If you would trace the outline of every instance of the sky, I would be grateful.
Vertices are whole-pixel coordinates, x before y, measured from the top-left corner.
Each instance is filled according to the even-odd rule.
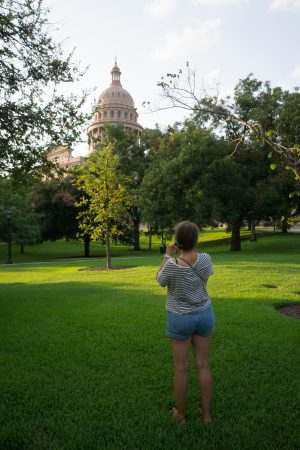
[[[65,89],[78,95],[84,89],[93,89],[86,106],[86,112],[92,110],[92,104],[111,83],[111,70],[116,59],[122,73],[121,84],[132,96],[139,115],[138,122],[144,127],[154,127],[156,123],[163,127],[185,118],[187,112],[177,109],[151,113],[141,105],[145,100],[156,106],[161,100],[161,91],[157,84],[161,77],[185,68],[187,60],[196,74],[197,86],[211,88],[217,85],[221,96],[230,94],[238,81],[251,73],[259,80],[270,81],[272,86],[279,86],[291,90],[300,84],[300,0],[106,0],[44,0],[44,4],[50,8],[51,33],[56,41],[61,42],[66,53],[75,48],[73,60],[78,61],[81,67],[90,66],[80,82]],[[88,144],[83,143],[75,147],[75,154],[84,154]]]

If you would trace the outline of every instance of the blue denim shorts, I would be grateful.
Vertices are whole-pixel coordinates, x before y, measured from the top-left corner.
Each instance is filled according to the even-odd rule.
[[[173,313],[167,310],[167,316],[166,335],[167,337],[179,340],[185,340],[191,338],[193,334],[200,336],[212,336],[215,326],[215,319],[214,312],[212,306],[210,306],[203,310],[191,313],[179,315]]]

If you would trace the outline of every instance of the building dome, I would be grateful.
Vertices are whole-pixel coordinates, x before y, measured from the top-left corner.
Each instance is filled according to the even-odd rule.
[[[111,73],[112,77],[112,81],[110,87],[104,90],[100,96],[98,103],[99,106],[102,107],[113,105],[118,105],[127,106],[130,108],[134,108],[134,102],[130,94],[123,88],[121,84],[120,79],[121,72],[118,66],[116,64],[112,69]]]
[[[99,98],[98,102],[98,106],[103,108],[104,107],[108,107],[112,105],[117,105],[126,106],[130,108],[134,108],[134,102],[131,95],[124,89],[120,86],[113,85],[103,91]]]
[[[110,125],[119,123],[123,124],[125,128],[129,128],[137,132],[138,135],[143,128],[137,122],[138,115],[134,103],[132,96],[122,87],[120,80],[121,72],[116,63],[115,64],[111,71],[112,78],[111,85],[102,92],[98,100],[96,109],[91,122],[88,128],[88,133],[90,140],[90,151],[94,151],[94,143],[96,138],[103,139],[104,125],[108,124]]]

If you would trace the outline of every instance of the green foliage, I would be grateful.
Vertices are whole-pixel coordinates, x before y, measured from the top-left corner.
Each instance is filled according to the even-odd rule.
[[[113,151],[118,157],[118,172],[126,177],[126,188],[130,200],[127,206],[128,216],[128,225],[126,231],[121,236],[122,241],[127,237],[126,241],[133,243],[135,250],[140,250],[139,235],[139,228],[141,220],[141,201],[140,186],[148,165],[148,158],[146,154],[144,145],[139,140],[136,133],[129,129],[126,129],[121,125],[108,126],[105,129],[105,140],[100,146],[105,146],[111,142],[113,145]]]
[[[19,188],[9,180],[2,179],[0,182],[0,239],[7,242],[10,234],[11,240],[23,246],[26,244],[34,244],[41,238],[40,227],[40,216],[34,211],[32,195],[27,190]],[[9,211],[11,218],[8,222],[7,216]]]
[[[80,227],[83,233],[90,232],[92,239],[106,239],[107,224],[109,224],[111,237],[117,237],[121,231],[119,225],[122,221],[125,214],[129,198],[128,198],[125,186],[126,178],[118,173],[119,159],[117,155],[113,154],[113,149],[112,145],[108,145],[99,151],[93,152],[85,163],[78,169],[75,181],[77,186],[84,193],[80,200],[75,205],[79,207],[89,203],[89,209],[79,213]],[[90,213],[93,217],[93,223],[90,222],[89,217]]]
[[[80,210],[78,214],[79,224],[82,236],[88,235],[93,239],[105,239],[107,247],[107,264],[110,268],[110,242],[113,237],[118,237],[122,232],[122,228],[127,225],[125,219],[128,205],[130,204],[130,196],[125,188],[129,178],[118,172],[119,164],[119,157],[113,151],[113,146],[108,144],[99,151],[93,152],[85,163],[74,172],[74,181],[79,189],[84,193],[76,205]]]
[[[75,206],[75,202],[79,194],[75,187],[71,185],[70,180],[66,178],[64,179],[44,180],[44,181],[34,185],[33,191],[34,209],[40,215],[41,231],[41,236],[43,240],[55,240],[63,238],[75,238],[78,231],[77,211]]]
[[[174,225],[177,221],[189,218],[200,224],[208,223],[210,217],[209,206],[205,201],[201,184],[207,167],[216,155],[224,147],[218,146],[218,141],[208,132],[194,128],[193,130],[185,129],[161,136],[158,146],[156,138],[153,146],[149,152],[150,158],[150,165],[145,175],[142,186],[143,198],[143,213],[147,221],[162,228]]]
[[[295,182],[292,176],[280,167],[273,174],[270,170],[268,157],[261,147],[248,142],[235,148],[225,139],[214,135],[211,131],[199,128],[196,120],[188,120],[184,125],[156,138],[150,151],[150,164],[143,181],[144,215],[148,223],[161,228],[169,227],[182,220],[190,219],[202,226],[220,222],[227,223],[232,231],[231,250],[240,250],[240,239],[239,232],[244,220],[259,220],[269,217],[278,218],[289,217],[297,206],[296,197],[292,200],[288,194],[295,189]]]
[[[119,171],[127,177],[128,186],[131,190],[138,189],[145,172],[147,165],[147,159],[146,159],[143,145],[141,145],[135,132],[129,129],[124,129],[124,126],[119,124],[111,126],[107,125],[105,129],[106,138],[103,143],[104,148],[108,144],[113,144],[113,151],[119,158]]]
[[[269,81],[263,82],[254,78],[253,74],[239,81],[235,87],[233,96],[220,99],[218,95],[207,95],[205,90],[197,91],[196,74],[187,66],[186,77],[182,77],[182,73],[174,74],[169,74],[157,84],[161,88],[166,104],[162,108],[181,108],[191,112],[193,118],[199,126],[213,127],[223,131],[229,139],[243,145],[244,152],[249,148],[247,144],[261,146],[266,152],[270,147],[276,154],[281,165],[288,166],[298,182],[300,175],[300,154],[299,150],[300,122],[299,109],[300,93],[285,91],[279,87],[272,88]]]
[[[50,171],[50,165],[46,157],[50,146],[61,145],[71,146],[80,136],[86,117],[80,111],[86,96],[85,92],[80,98],[73,95],[67,97],[59,94],[60,85],[77,81],[82,75],[77,63],[72,62],[72,55],[64,56],[61,45],[55,43],[49,33],[48,10],[43,7],[42,1],[30,0],[2,0],[0,12],[1,31],[0,36],[0,82],[0,121],[1,128],[0,145],[0,175],[5,177],[9,174],[25,180],[34,175]]]
[[[276,130],[283,139],[285,144],[290,147],[299,147],[300,143],[300,92],[284,92],[283,95],[281,108],[280,113],[276,119]],[[298,154],[300,158],[300,154],[298,153]]]
[[[212,220],[227,222],[232,230],[232,249],[240,249],[239,230],[244,220],[259,220],[268,216],[277,221],[283,211],[282,222],[286,223],[299,207],[296,197],[285,192],[284,185],[289,186],[290,192],[296,192],[300,171],[299,128],[298,124],[300,93],[285,91],[278,87],[272,88],[269,82],[259,81],[251,74],[236,85],[233,97],[220,100],[217,96],[197,95],[195,74],[188,66],[186,79],[181,79],[181,73],[169,74],[158,83],[162,90],[169,107],[179,107],[189,110],[192,115],[182,128],[173,131],[174,136],[183,132],[192,135],[193,129],[208,127],[217,131],[216,143],[223,141],[224,152],[217,152],[206,165],[199,161],[190,148],[181,143],[177,153],[172,154],[166,150],[156,167],[152,162],[152,178],[159,180],[164,192],[171,193],[166,199],[165,212],[170,223],[182,215],[200,222]],[[158,198],[158,204],[163,205],[164,195],[160,196],[150,174],[146,179],[150,190],[152,183],[155,194],[152,199],[148,196],[150,205],[146,206],[153,217],[158,213],[151,204]],[[289,176],[285,177],[281,174],[286,169],[294,174],[294,184]],[[177,183],[171,174],[177,166],[179,176]],[[182,211],[182,205],[189,206],[190,216],[186,211]],[[265,192],[269,192],[269,199],[276,199],[273,203],[266,198]],[[189,160],[183,158],[186,146]],[[192,207],[193,199],[199,210]],[[220,130],[225,139],[220,138]],[[207,147],[207,154],[212,154]],[[168,185],[164,186],[164,179]],[[215,144],[218,149],[220,144]],[[199,142],[199,154],[201,146]]]

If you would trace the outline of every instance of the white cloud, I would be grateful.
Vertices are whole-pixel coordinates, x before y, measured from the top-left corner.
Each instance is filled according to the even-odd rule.
[[[164,16],[168,14],[175,6],[177,2],[177,0],[152,0],[147,2],[144,8],[144,11],[147,15],[155,17]]]
[[[221,34],[219,30],[221,23],[221,19],[217,18],[215,19],[211,19],[193,26],[186,27],[182,32],[178,32],[172,31],[168,32],[165,38],[165,43],[160,47],[155,48],[152,54],[152,57],[157,60],[166,61],[176,61],[183,57],[188,60],[189,56],[196,51],[206,51],[212,48],[220,38]]]
[[[296,67],[295,67],[292,73],[292,76],[295,78],[300,79],[300,67],[298,66]]]
[[[245,4],[249,2],[249,0],[193,0],[193,4],[195,5],[199,5],[218,6],[237,5],[241,4]]]
[[[285,10],[300,9],[300,0],[273,0],[270,6],[270,9],[278,9]]]

